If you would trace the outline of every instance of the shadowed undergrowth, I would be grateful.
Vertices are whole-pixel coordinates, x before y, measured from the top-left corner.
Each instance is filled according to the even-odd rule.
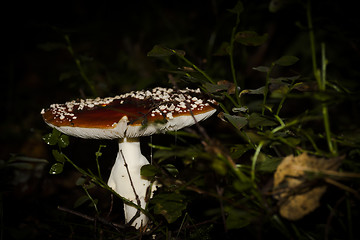
[[[355,224],[359,221],[359,160],[360,155],[359,98],[358,70],[352,66],[359,58],[345,59],[342,52],[356,46],[337,27],[342,26],[325,20],[329,13],[319,11],[317,4],[310,1],[292,1],[288,4],[276,1],[257,6],[245,1],[236,3],[219,13],[214,31],[202,33],[208,38],[201,51],[196,51],[191,47],[203,45],[195,39],[187,41],[185,36],[178,42],[165,41],[148,49],[147,56],[136,55],[138,48],[132,45],[134,59],[127,59],[128,69],[122,73],[113,72],[97,59],[85,58],[73,44],[71,34],[57,28],[52,28],[64,38],[55,44],[49,42],[39,45],[44,51],[68,51],[71,68],[61,73],[60,79],[75,98],[111,95],[120,89],[125,93],[130,87],[147,88],[160,85],[179,88],[196,87],[219,103],[216,115],[190,128],[142,139],[144,155],[152,162],[141,169],[142,176],[162,184],[150,201],[146,212],[151,220],[145,231],[138,231],[124,224],[121,201],[128,201],[109,188],[106,183],[113,156],[109,153],[116,148],[108,141],[75,140],[54,130],[43,137],[51,152],[49,174],[74,175],[71,179],[77,190],[70,202],[64,201],[65,195],[54,201],[59,207],[46,216],[48,222],[38,229],[57,238],[89,239],[219,239],[249,238],[266,239],[270,233],[282,239],[356,239],[360,236]],[[1,164],[1,171],[21,169],[19,162],[45,166],[47,160],[15,156]],[[274,31],[275,23],[269,21],[267,28],[258,24],[264,11],[286,26],[288,32]],[[5,222],[1,227],[8,231],[7,236],[23,239]],[[83,150],[88,143],[96,150],[84,155],[77,153],[79,149]],[[144,71],[137,83],[128,77],[135,71]],[[332,31],[340,31],[336,38]],[[339,42],[344,45],[344,50],[340,49]],[[292,20],[292,25],[283,23]],[[120,81],[125,87],[119,88]],[[38,237],[42,233],[32,233]],[[118,61],[123,62],[120,55]]]

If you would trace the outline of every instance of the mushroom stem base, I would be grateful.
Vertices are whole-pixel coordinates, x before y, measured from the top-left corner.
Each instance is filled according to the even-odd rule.
[[[138,200],[139,200],[141,208],[145,209],[146,205],[145,199],[147,190],[151,182],[143,178],[140,174],[140,170],[143,165],[149,164],[148,160],[141,154],[140,143],[138,138],[124,138],[119,141],[119,151],[108,181],[108,185],[121,196],[129,200],[138,205]],[[124,204],[125,221],[127,223],[134,217],[138,210],[135,207]],[[140,216],[133,221],[132,226],[138,228],[146,225],[148,221],[148,217],[140,211]]]

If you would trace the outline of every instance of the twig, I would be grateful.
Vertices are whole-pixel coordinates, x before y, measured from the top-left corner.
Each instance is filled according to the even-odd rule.
[[[224,229],[225,234],[227,232],[226,219],[225,214],[224,207],[223,203],[222,198],[219,198],[221,213]],[[221,188],[217,185],[216,184],[216,189],[219,196],[223,196],[224,190],[225,189]]]
[[[203,127],[199,124],[194,115],[189,105],[190,104],[186,104],[187,108],[189,109],[190,113],[193,118],[195,122],[195,124],[203,138],[205,139],[202,143],[206,149],[210,150],[209,149],[218,156],[223,158],[228,165],[229,165],[236,175],[241,181],[246,182],[247,178],[237,167],[236,164],[230,155],[220,148],[218,143],[211,139]]]
[[[104,218],[98,217],[92,217],[76,211],[69,209],[64,207],[58,206],[58,209],[61,211],[66,212],[71,214],[93,222],[98,221],[106,225],[108,225],[119,229],[123,229],[130,228],[127,226],[122,224],[118,224],[116,223],[110,222]]]
[[[124,165],[128,174],[131,185],[132,188],[135,195],[136,201],[139,207],[141,207],[141,203],[138,195],[136,192],[136,190],[133,183],[128,167],[127,163],[123,154],[122,150],[120,150],[120,153],[124,161]],[[140,209],[137,209],[137,213],[134,216],[129,222],[129,224],[133,224],[132,223],[136,218],[140,216]]]
[[[343,196],[337,201],[335,205],[332,209],[329,216],[328,216],[325,227],[324,236],[325,234],[324,239],[327,240],[329,239],[329,233],[331,229],[331,225],[332,221],[336,214],[335,211],[345,199],[345,196]]]
[[[360,194],[355,190],[345,185],[330,178],[324,178],[325,182],[326,182],[335,186],[344,190],[353,194],[356,198],[360,200]]]
[[[109,213],[108,211],[107,217],[109,217],[112,212],[113,208],[114,198],[114,194],[111,193],[110,198],[111,196],[110,206]]]

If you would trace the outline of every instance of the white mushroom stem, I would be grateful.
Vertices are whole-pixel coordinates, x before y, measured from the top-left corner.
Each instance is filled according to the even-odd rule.
[[[119,151],[108,181],[108,185],[121,196],[129,200],[138,205],[136,195],[138,196],[141,208],[145,209],[146,205],[145,199],[147,190],[151,182],[141,177],[140,170],[143,165],[149,164],[148,160],[141,154],[140,143],[138,138],[125,138],[119,140]],[[124,204],[125,221],[127,223],[134,217],[138,210],[134,207],[126,204]],[[140,211],[140,216],[133,221],[132,226],[138,228],[146,225],[148,221],[148,217]]]

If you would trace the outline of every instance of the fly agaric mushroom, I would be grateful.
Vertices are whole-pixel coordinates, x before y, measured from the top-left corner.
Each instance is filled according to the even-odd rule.
[[[43,109],[41,113],[45,121],[50,127],[55,128],[65,134],[77,137],[95,139],[119,139],[119,151],[108,181],[108,185],[121,196],[137,204],[136,194],[140,201],[140,207],[144,209],[146,205],[145,199],[147,189],[151,183],[139,174],[142,166],[148,164],[148,160],[141,154],[139,137],[170,131],[175,131],[205,119],[212,115],[217,110],[213,107],[217,102],[202,95],[200,89],[191,89],[177,90],[158,87],[151,90],[143,91],[135,91],[114,97],[90,99],[67,102],[63,104],[52,104],[47,110]],[[124,204],[125,221],[128,223],[137,213],[137,208]],[[132,225],[138,228],[146,225],[148,220],[147,216],[140,212],[140,216],[133,221]]]

